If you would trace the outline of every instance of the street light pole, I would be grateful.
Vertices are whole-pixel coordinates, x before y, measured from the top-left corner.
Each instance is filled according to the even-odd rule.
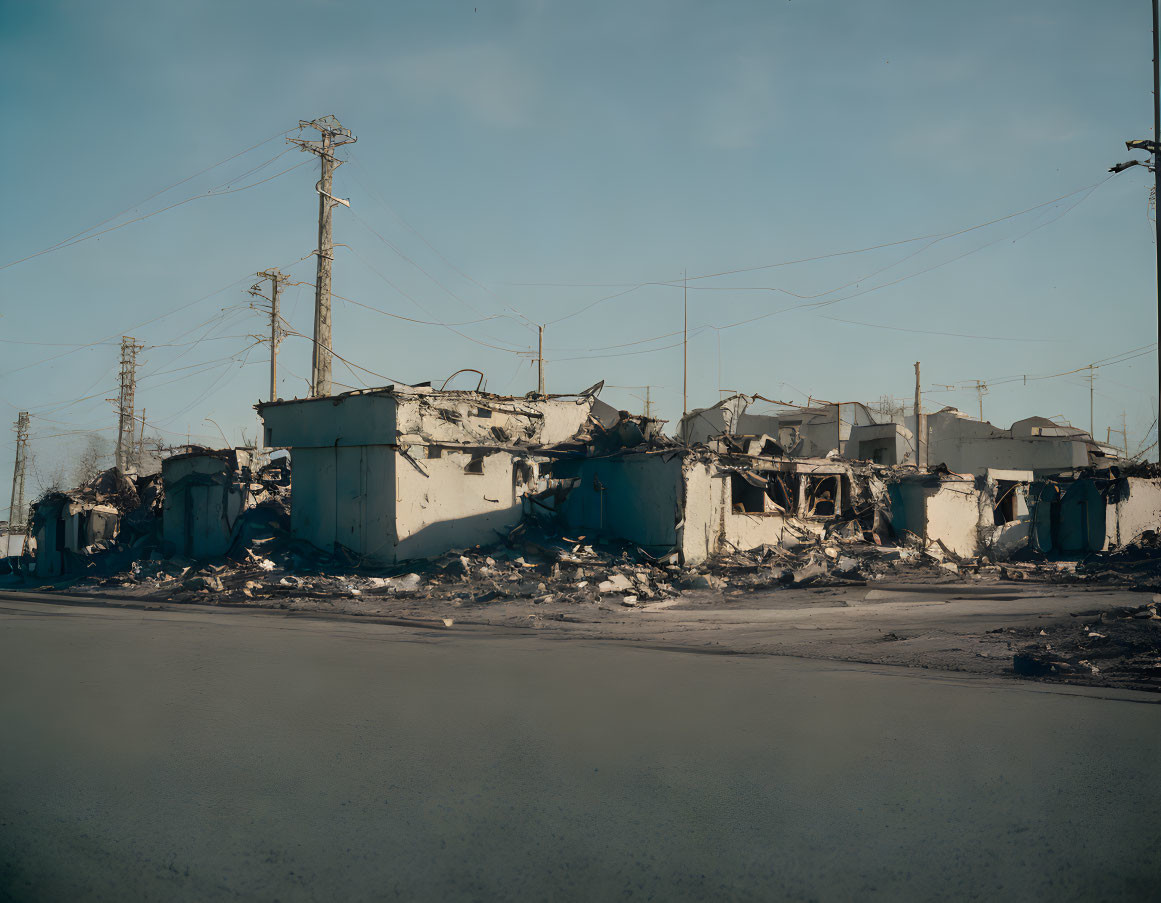
[[[1157,204],[1161,202],[1161,173],[1158,168],[1158,154],[1156,150],[1156,143],[1161,141],[1161,68],[1159,68],[1159,23],[1158,0],[1152,0],[1153,74],[1153,90],[1154,124],[1153,140],[1155,144],[1153,157],[1155,214],[1156,218]],[[1161,411],[1161,230],[1155,229],[1155,242],[1157,273],[1157,284],[1158,296],[1157,300],[1158,316],[1157,326],[1158,348],[1158,410]]]
[[[1125,141],[1127,149],[1144,151],[1152,155],[1152,162],[1135,159],[1116,164],[1108,170],[1113,173],[1118,173],[1137,165],[1144,165],[1154,173],[1154,203],[1155,223],[1157,219],[1157,205],[1161,197],[1161,172],[1158,165],[1161,160],[1161,53],[1159,49],[1159,19],[1158,0],[1152,0],[1153,78],[1153,101],[1154,123],[1152,140],[1138,139]],[[1156,260],[1157,296],[1157,329],[1158,351],[1157,393],[1158,410],[1161,410],[1161,230],[1154,229]]]

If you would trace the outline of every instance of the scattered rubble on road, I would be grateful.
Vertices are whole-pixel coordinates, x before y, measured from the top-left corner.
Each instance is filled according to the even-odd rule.
[[[1154,595],[1148,604],[1121,608],[1092,615],[1079,615],[1070,620],[1036,630],[1032,628],[1009,629],[1004,632],[1014,641],[1027,640],[1013,655],[1013,672],[1024,677],[1064,679],[1100,677],[1113,682],[1129,680],[1141,688],[1161,690],[1161,617],[1158,613],[1161,596]]]
[[[191,603],[288,607],[300,605],[343,607],[355,599],[363,609],[385,598],[470,607],[525,599],[535,604],[598,605],[604,600],[618,607],[648,610],[651,603],[683,599],[734,598],[748,591],[786,588],[862,586],[884,580],[935,583],[1000,580],[1015,573],[1034,573],[1036,566],[1014,571],[977,559],[950,558],[937,544],[924,545],[919,537],[908,537],[902,546],[883,546],[857,532],[787,536],[783,543],[716,556],[693,567],[680,566],[676,553],[656,557],[626,541],[551,533],[536,523],[524,522],[494,546],[452,550],[434,558],[383,569],[361,568],[340,553],[328,555],[287,536],[284,513],[272,503],[246,511],[247,526],[238,530],[232,557],[203,561],[155,556],[120,570],[120,559],[93,556],[82,573],[56,587]]]
[[[1076,567],[1077,577],[1086,582],[1102,584],[1116,584],[1130,587],[1139,591],[1161,592],[1161,535],[1152,530],[1148,530],[1120,548],[1112,551],[1094,553],[1080,561]]]

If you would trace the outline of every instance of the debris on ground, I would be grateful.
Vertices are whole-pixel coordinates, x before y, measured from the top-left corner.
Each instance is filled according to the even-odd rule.
[[[1119,548],[1114,550],[1090,554],[1076,564],[1077,579],[1090,583],[1123,585],[1133,589],[1154,592],[1161,591],[1161,535],[1149,529]]]
[[[156,552],[125,567],[120,557],[93,555],[83,573],[68,583],[73,591],[87,587],[139,597],[217,604],[243,604],[285,607],[351,604],[352,599],[368,610],[388,597],[426,605],[479,606],[527,599],[538,605],[585,605],[600,610],[602,601],[621,609],[651,610],[654,603],[733,598],[746,591],[802,587],[857,586],[884,580],[938,583],[1001,579],[1001,570],[982,559],[950,559],[945,549],[910,535],[895,547],[857,530],[787,533],[781,543],[744,551],[731,549],[692,568],[679,565],[677,553],[650,554],[631,543],[606,537],[562,534],[534,521],[522,522],[496,545],[452,550],[431,559],[403,563],[394,568],[367,568],[341,548],[329,554],[289,537],[285,501],[273,498],[244,512],[227,557],[207,561],[167,558]]]
[[[1010,629],[1006,632],[1015,640],[1029,640],[1014,653],[1012,669],[1016,674],[1029,677],[1066,679],[1080,677],[1088,678],[1099,677],[1101,682],[1118,683],[1129,682],[1140,688],[1161,690],[1161,617],[1158,613],[1161,596],[1154,596],[1151,602],[1138,606],[1119,608],[1088,617],[1081,616],[1038,630],[1033,637],[1031,629]]]

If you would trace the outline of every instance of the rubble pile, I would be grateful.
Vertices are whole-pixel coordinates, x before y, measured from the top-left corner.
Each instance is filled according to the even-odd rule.
[[[1161,596],[1153,596],[1152,601],[1141,606],[1120,608],[1091,617],[1080,617],[1073,621],[1038,629],[1028,628],[1005,630],[1015,639],[1029,640],[1013,655],[1013,671],[1020,676],[1057,679],[1094,678],[1113,684],[1130,682],[1134,687],[1161,690],[1161,617],[1158,613]]]
[[[1091,554],[1077,564],[1076,569],[1078,578],[1087,582],[1126,585],[1135,589],[1156,592],[1161,591],[1161,535],[1150,529],[1119,549]]]
[[[520,529],[507,543],[447,552],[441,556],[392,569],[364,569],[340,551],[332,556],[277,535],[255,535],[239,561],[201,564],[178,559],[158,560],[137,564],[125,574],[98,580],[100,586],[142,590],[176,601],[205,601],[217,604],[285,604],[292,600],[311,599],[336,601],[390,596],[457,605],[471,605],[520,599],[538,603],[593,604],[605,599],[627,607],[674,596],[681,571],[671,560],[657,561],[623,543],[596,544],[587,536],[551,538]]]
[[[833,536],[824,538],[808,534],[800,538],[787,538],[778,546],[766,545],[754,550],[739,551],[712,559],[708,564],[711,573],[732,586],[750,588],[821,585],[857,585],[884,579],[923,579],[927,581],[953,579],[974,573],[996,571],[975,561],[951,561],[935,547],[924,550],[920,541],[898,546],[884,546],[861,539],[843,540]]]
[[[547,525],[525,520],[498,544],[449,551],[437,557],[386,568],[368,568],[340,548],[331,555],[289,537],[283,503],[274,498],[246,511],[229,558],[201,562],[156,554],[115,574],[90,571],[70,585],[79,590],[87,585],[160,600],[286,607],[329,604],[352,609],[352,600],[370,604],[383,597],[411,599],[417,603],[471,606],[521,600],[535,604],[641,606],[704,594],[738,594],[747,591],[803,587],[858,585],[880,580],[937,582],[996,577],[999,569],[976,560],[951,560],[937,546],[912,537],[901,546],[884,546],[866,539],[861,532],[787,535],[780,545],[720,554],[691,568],[680,565],[676,551],[656,557],[626,541],[554,533]]]

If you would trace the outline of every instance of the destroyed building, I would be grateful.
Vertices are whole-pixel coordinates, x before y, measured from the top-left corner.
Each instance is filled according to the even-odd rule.
[[[1079,471],[1043,479],[1031,486],[1031,522],[1030,545],[1033,550],[1055,556],[1073,556],[1122,548],[1149,531],[1161,532],[1161,480],[1155,474],[1155,468],[1141,467],[1139,473],[1122,473],[1121,468]]]
[[[266,499],[278,487],[258,472],[256,451],[250,448],[210,449],[195,448],[162,461],[164,497],[162,516],[162,534],[167,554],[187,558],[208,558],[226,555],[243,512]]]
[[[951,406],[923,416],[925,440],[927,444],[926,461],[931,465],[944,464],[954,472],[982,475],[989,469],[1030,470],[1036,478],[1115,462],[1118,458],[1117,450],[1111,446],[1097,442],[1086,431],[1041,417],[1031,417],[1015,422],[1008,430],[975,419]],[[913,427],[914,416],[907,418]]]
[[[1028,496],[1033,474],[1027,471],[988,470],[982,477],[954,473],[941,468],[932,472],[894,473],[889,482],[890,517],[895,534],[900,537],[913,536],[926,547],[933,543],[950,557],[963,559],[984,555],[1000,561],[1027,545],[1031,524]]]
[[[781,456],[777,445],[769,435],[713,441],[707,445],[625,449],[613,455],[580,457],[554,462],[551,473],[569,485],[556,509],[566,529],[620,537],[635,543],[651,555],[675,555],[683,564],[694,565],[722,552],[752,549],[824,533],[846,523],[854,536],[884,528],[875,518],[885,499],[886,486],[871,469],[826,458],[798,459]]]
[[[921,417],[922,454],[917,454],[915,415],[878,420],[865,405],[856,402],[780,408],[762,396],[737,394],[707,409],[696,409],[682,418],[678,437],[687,444],[702,444],[721,435],[769,435],[791,457],[823,457],[833,455],[885,465],[945,466],[953,472],[984,476],[990,468],[1031,472],[1035,478],[1093,466],[1107,465],[1119,460],[1116,448],[1094,440],[1086,431],[1041,417],[1024,418],[1006,429],[975,419],[951,406]],[[762,403],[775,406],[763,413],[752,413]]]
[[[1036,470],[990,467],[978,474],[940,467],[929,473],[897,464],[915,459],[911,431],[897,423],[875,423],[867,407],[857,404],[791,409],[775,415],[745,413],[754,398],[739,395],[683,419],[682,434],[702,437],[692,445],[663,438],[657,422],[615,411],[594,396],[506,397],[485,393],[398,386],[330,397],[260,404],[267,446],[288,448],[296,465],[291,510],[291,534],[325,551],[340,549],[358,563],[380,566],[498,540],[525,516],[547,517],[569,534],[628,540],[648,555],[694,565],[713,556],[841,533],[851,540],[892,544],[912,539],[954,558],[1006,557],[1026,545],[1033,525],[1029,494]],[[1023,422],[1016,434],[1046,455],[1085,444],[1071,432],[1057,434],[1039,422]],[[943,411],[935,420],[942,443],[965,418]],[[840,450],[871,460],[839,458]],[[759,426],[774,432],[740,433]]]
[[[542,489],[538,448],[556,445],[577,435],[588,421],[596,400],[593,396],[507,397],[479,391],[456,391],[398,385],[393,387],[354,391],[338,396],[264,403],[257,406],[264,423],[266,446],[289,449],[294,471],[291,511],[291,535],[327,552],[340,547],[358,562],[380,566],[439,554],[449,549],[494,542],[522,518],[525,496]]]
[[[722,435],[767,435],[774,439],[787,455],[798,457],[824,457],[832,452],[842,454],[855,429],[878,426],[868,407],[858,402],[832,403],[798,407],[771,401],[759,395],[751,396],[736,394],[709,408],[696,409],[683,416],[678,429],[678,440],[689,445],[698,445]],[[755,403],[772,405],[767,413],[750,412]],[[884,460],[887,464],[910,463],[903,460]],[[872,441],[868,433],[866,441]]]
[[[67,491],[51,490],[33,503],[30,530],[35,546],[35,570],[39,577],[57,576],[72,570],[83,558],[112,545],[122,533],[122,518],[142,506],[136,484],[115,467],[97,475],[79,488]]]

